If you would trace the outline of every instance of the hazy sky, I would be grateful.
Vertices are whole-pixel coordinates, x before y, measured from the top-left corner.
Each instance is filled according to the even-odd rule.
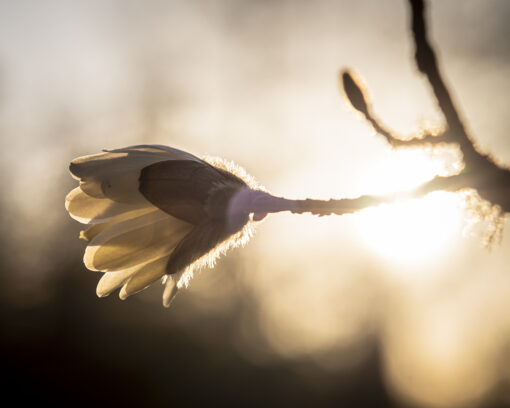
[[[201,155],[210,154],[236,161],[275,194],[296,197],[341,197],[376,192],[381,174],[394,179],[395,185],[420,182],[407,177],[416,163],[429,162],[428,156],[414,152],[395,153],[345,104],[337,83],[338,70],[348,67],[358,73],[367,86],[377,116],[398,133],[409,136],[426,126],[442,126],[428,85],[415,70],[406,4],[404,0],[322,1],[61,1],[0,1],[0,188],[11,271],[5,291],[13,302],[18,293],[27,293],[34,304],[48,300],[42,290],[52,283],[52,269],[60,256],[81,256],[81,244],[73,241],[80,227],[65,214],[64,197],[74,184],[66,169],[71,158],[108,148],[143,143],[162,143]],[[453,197],[443,201],[394,212],[323,218],[277,214],[263,221],[250,245],[232,255],[238,264],[240,286],[254,295],[257,321],[248,330],[260,332],[265,344],[254,344],[246,334],[238,336],[239,350],[254,361],[272,353],[290,358],[307,354],[323,368],[349,366],[364,356],[364,342],[375,337],[381,341],[388,386],[394,394],[427,406],[464,404],[484,397],[495,385],[508,383],[510,324],[507,311],[510,305],[510,238],[489,252],[482,247],[480,235],[462,234],[466,223]],[[510,145],[507,133],[510,86],[510,2],[503,0],[431,0],[428,16],[441,67],[456,102],[477,144],[502,163],[510,164]],[[221,282],[230,276],[222,270],[223,260],[214,271],[202,272],[184,295],[208,309],[228,307],[228,293],[241,289]],[[391,221],[408,216],[403,226]],[[400,257],[404,243],[410,256]],[[378,224],[386,215],[390,222]]]

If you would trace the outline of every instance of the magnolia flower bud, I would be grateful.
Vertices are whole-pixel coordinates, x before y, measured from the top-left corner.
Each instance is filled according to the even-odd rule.
[[[139,145],[77,158],[72,161],[70,167],[71,174],[80,181],[80,186],[71,191],[66,198],[66,208],[72,217],[82,223],[92,225],[79,236],[88,242],[84,257],[85,266],[90,270],[104,272],[97,286],[97,296],[104,297],[120,287],[120,296],[122,300],[164,277],[163,305],[168,306],[179,289],[187,285],[193,270],[206,264],[212,266],[218,255],[230,248],[246,243],[251,234],[250,212],[265,194],[240,168],[218,160],[202,160],[190,154],[170,147],[155,145]],[[252,219],[261,220],[266,214],[258,211]]]

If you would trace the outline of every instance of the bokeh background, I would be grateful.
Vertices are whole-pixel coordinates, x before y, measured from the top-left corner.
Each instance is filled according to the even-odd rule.
[[[17,401],[83,405],[204,406],[408,406],[429,407],[510,406],[510,238],[488,251],[482,244],[483,222],[465,233],[468,220],[454,197],[442,202],[449,205],[416,205],[405,210],[385,209],[339,217],[275,214],[261,222],[251,243],[221,259],[215,269],[201,272],[167,310],[162,307],[159,284],[123,302],[115,295],[99,300],[94,294],[99,275],[86,270],[81,261],[85,244],[77,239],[80,226],[64,210],[64,197],[75,185],[67,170],[71,158],[111,148],[143,143],[158,143],[237,161],[273,193],[298,198],[350,197],[379,191],[382,180],[391,180],[388,189],[421,181],[415,163],[434,160],[420,151],[393,152],[346,104],[336,84],[339,70],[348,66],[360,74],[368,88],[377,115],[395,131],[410,136],[425,127],[442,125],[430,91],[414,65],[407,4],[404,0],[314,1],[249,1],[245,0],[137,1],[4,0],[0,2],[0,342],[4,395],[14,395]],[[428,15],[441,66],[454,97],[479,147],[503,163],[510,164],[510,145],[507,132],[510,86],[510,2],[503,0],[433,0]]]

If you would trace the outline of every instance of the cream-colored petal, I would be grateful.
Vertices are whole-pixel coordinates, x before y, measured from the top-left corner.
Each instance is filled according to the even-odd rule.
[[[117,223],[96,235],[87,247],[84,256],[84,263],[88,269],[99,271],[118,271],[165,256],[173,249],[192,228],[191,224],[170,216],[160,210],[156,211],[131,219]]]
[[[102,190],[101,185],[94,181],[85,181],[81,180],[79,186],[83,192],[92,197],[100,199],[106,198]]]
[[[138,181],[141,169],[157,162],[169,160],[199,160],[190,154],[169,148],[148,146],[136,146],[109,151],[93,155],[80,157],[73,160],[70,165],[71,174],[81,181],[81,189],[95,198],[109,198],[115,201],[134,204],[146,201],[138,190]]]
[[[108,272],[104,273],[98,283],[96,289],[96,293],[98,297],[104,297],[109,295],[115,290],[120,287],[135,273],[144,265],[138,265],[136,266],[122,271],[112,272]]]
[[[144,166],[141,165],[134,168],[128,168],[127,166],[123,168],[111,170],[101,178],[101,189],[104,195],[110,199],[118,202],[136,204],[144,203],[146,201],[140,193],[139,190],[139,179],[141,171]]]
[[[146,152],[160,154],[166,154],[174,159],[181,160],[192,160],[203,161],[195,156],[191,154],[181,150],[167,146],[154,144],[152,145],[136,145],[118,149],[108,150],[104,150],[107,152],[111,152],[118,153],[138,151],[141,152]]]
[[[163,300],[163,306],[167,308],[170,307],[170,306],[178,291],[178,288],[176,282],[173,277],[173,275],[167,277],[165,284],[165,289],[164,287],[162,302]]]
[[[153,212],[158,211],[157,207],[149,207],[124,213],[103,223],[94,224],[89,228],[85,230],[80,231],[79,238],[84,240],[89,243],[93,238],[106,229],[120,222],[133,218],[137,217]]]
[[[130,277],[123,286],[119,294],[120,299],[125,299],[129,296],[134,294],[144,289],[165,275],[166,266],[169,258],[169,255],[153,262],[146,264],[133,274]]]
[[[66,197],[65,206],[71,217],[82,223],[89,224],[103,223],[123,214],[130,213],[134,216],[141,210],[147,211],[154,207],[147,201],[136,204],[128,204],[117,202],[107,198],[94,198],[83,192],[81,188],[77,187],[70,192]]]
[[[107,152],[102,152],[96,154],[88,155],[79,157],[72,160],[69,169],[73,177],[78,180],[91,176],[105,168],[111,160],[116,160],[127,156],[127,154],[123,154]]]

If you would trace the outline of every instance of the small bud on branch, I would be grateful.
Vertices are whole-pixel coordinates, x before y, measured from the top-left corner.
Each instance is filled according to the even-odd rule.
[[[361,113],[366,117],[370,116],[369,113],[369,104],[367,103],[367,99],[362,88],[353,77],[353,75],[348,71],[344,71],[341,76],[343,89],[346,97],[354,109],[355,109]]]

